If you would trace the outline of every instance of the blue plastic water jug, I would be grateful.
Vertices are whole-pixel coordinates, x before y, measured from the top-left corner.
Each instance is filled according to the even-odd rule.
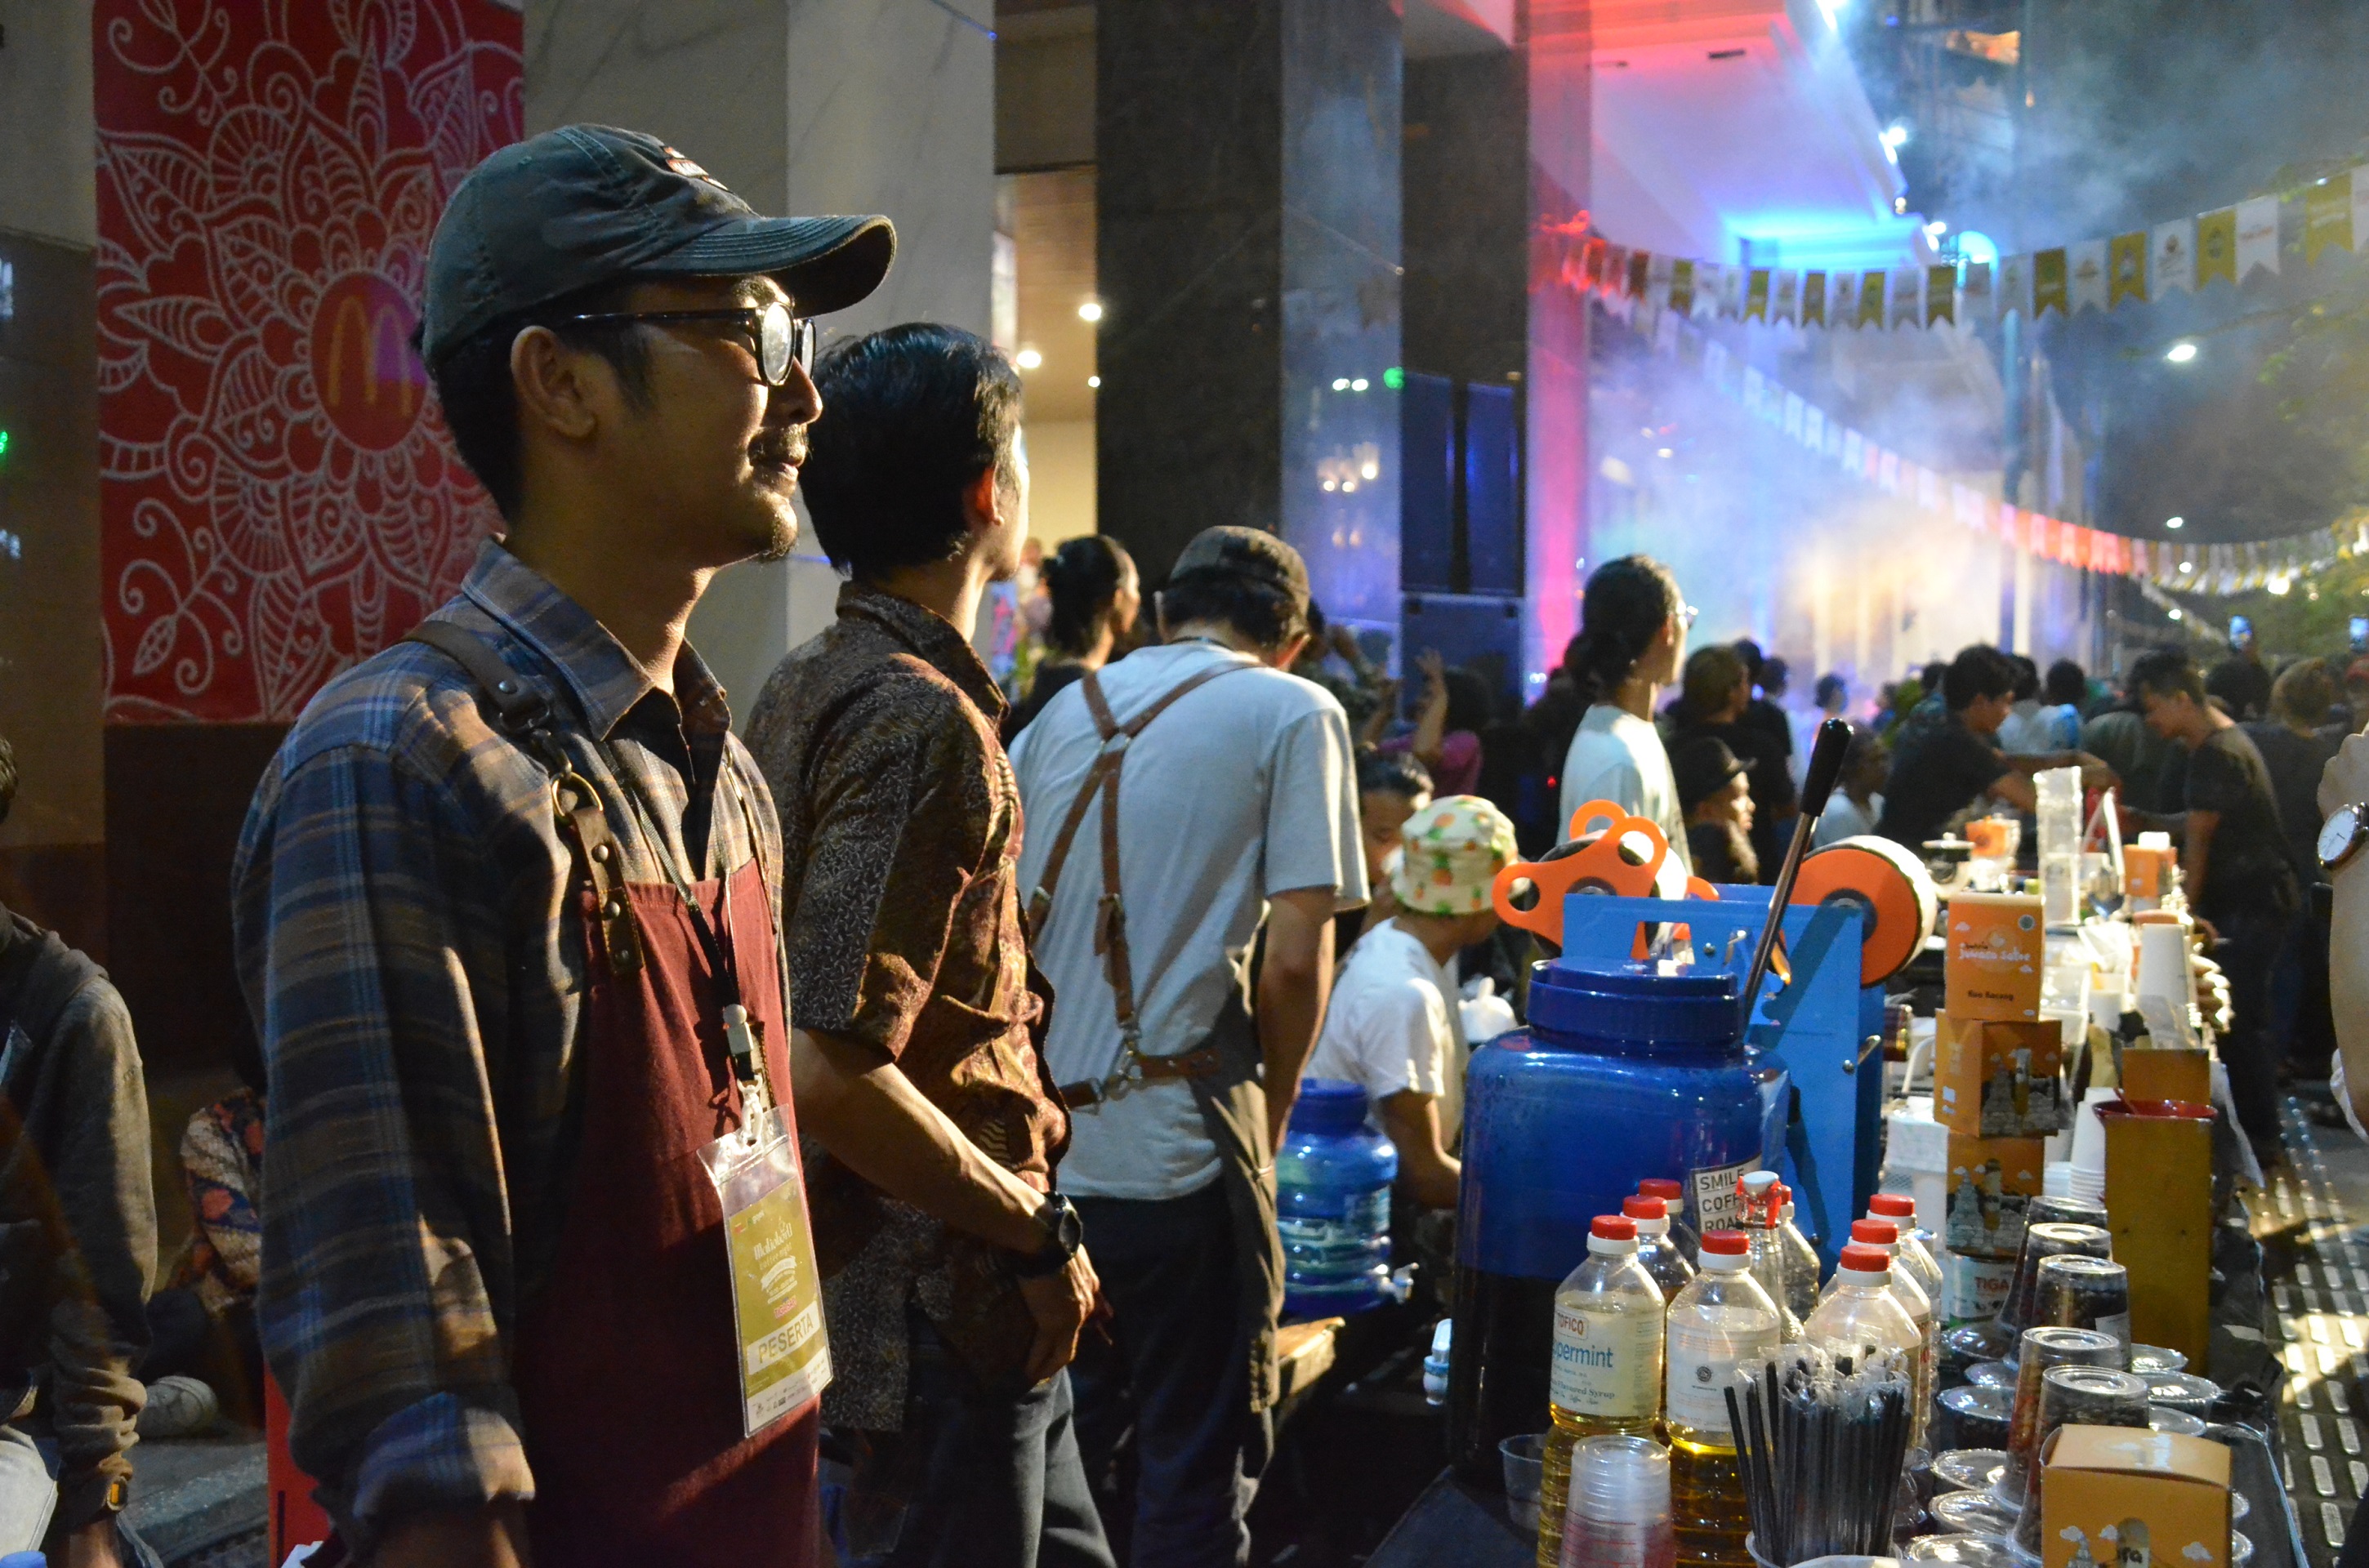
[[[1705,969],[1662,976],[1646,963],[1589,967],[1557,960],[1535,967],[1528,999],[1529,1024],[1474,1051],[1467,1081],[1448,1408],[1451,1459],[1468,1477],[1494,1484],[1501,1438],[1545,1427],[1554,1288],[1585,1256],[1593,1217],[1617,1213],[1642,1179],[1673,1176],[1686,1185],[1688,1219],[1699,1230],[1734,1226],[1735,1180],[1780,1148],[1786,1095],[1782,1071],[1753,1066],[1739,1037],[1736,977]]]
[[[1361,1312],[1390,1297],[1390,1187],[1397,1171],[1398,1154],[1388,1139],[1367,1125],[1368,1097],[1362,1087],[1341,1080],[1304,1079],[1276,1158],[1278,1224],[1286,1262],[1285,1314],[1309,1318]]]

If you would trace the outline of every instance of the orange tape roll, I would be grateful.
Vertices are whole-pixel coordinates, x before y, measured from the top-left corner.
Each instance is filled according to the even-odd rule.
[[[1901,845],[1883,837],[1865,835],[1845,839],[1808,855],[1801,864],[1791,900],[1796,905],[1822,905],[1834,901],[1848,902],[1866,911],[1860,984],[1877,985],[1907,966],[1936,931],[1940,914],[1938,892],[1921,860]]]

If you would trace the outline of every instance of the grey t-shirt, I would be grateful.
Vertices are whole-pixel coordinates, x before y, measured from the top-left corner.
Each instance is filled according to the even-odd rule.
[[[1367,901],[1352,751],[1345,716],[1337,701],[1311,681],[1254,666],[1205,684],[1170,706],[1131,746],[1120,787],[1122,896],[1144,1054],[1178,1055],[1200,1046],[1240,978],[1271,894],[1308,888],[1333,889],[1338,910]],[[1146,1083],[1107,1103],[1076,1112],[1059,1186],[1072,1195],[1153,1201],[1190,1195],[1217,1178],[1220,1167],[1188,1085],[1173,1081]],[[1093,939],[1102,876],[1099,807],[1090,808],[1069,852],[1055,905],[1035,950],[1057,993],[1045,1053],[1059,1083],[1104,1078],[1119,1055],[1113,999]],[[1019,876],[1024,894],[1036,888],[1072,800],[1102,748],[1081,689],[1060,692],[1011,749],[1026,821]],[[1196,674],[1216,664],[1252,665],[1245,657],[1204,642],[1142,648],[1100,672],[1106,701],[1121,724]]]

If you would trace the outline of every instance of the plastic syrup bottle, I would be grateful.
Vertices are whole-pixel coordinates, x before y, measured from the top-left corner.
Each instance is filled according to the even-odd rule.
[[[1782,1341],[1782,1311],[1749,1269],[1749,1240],[1739,1230],[1712,1230],[1702,1236],[1700,1275],[1682,1290],[1669,1310],[1666,1325],[1665,1418],[1671,1450],[1673,1509],[1678,1562],[1725,1568],[1752,1568],[1745,1539],[1750,1524],[1726,1396],[1739,1368],[1756,1371],[1774,1357]]]
[[[1740,1178],[1744,1232],[1747,1238],[1751,1270],[1780,1310],[1784,1340],[1792,1341],[1802,1338],[1803,1319],[1790,1307],[1789,1269],[1783,1245],[1778,1199],[1779,1185],[1774,1172],[1754,1172]]]
[[[1880,1248],[1854,1243],[1844,1248],[1835,1277],[1805,1326],[1804,1339],[1833,1356],[1850,1356],[1855,1368],[1874,1351],[1894,1353],[1913,1379],[1923,1351],[1917,1326],[1892,1292],[1890,1260]]]
[[[1623,1214],[1634,1222],[1637,1233],[1639,1260],[1662,1291],[1665,1300],[1672,1300],[1695,1278],[1696,1269],[1672,1242],[1665,1204],[1660,1197],[1642,1195],[1624,1199]]]
[[[1664,1200],[1670,1227],[1669,1234],[1671,1242],[1689,1263],[1694,1263],[1700,1249],[1700,1236],[1687,1221],[1685,1215],[1685,1187],[1679,1180],[1669,1178],[1648,1178],[1639,1182],[1639,1196],[1657,1197]]]
[[[1895,1267],[1906,1266],[1938,1309],[1941,1299],[1942,1275],[1939,1259],[1940,1242],[1932,1232],[1917,1227],[1915,1200],[1906,1195],[1879,1193],[1871,1197],[1867,1218],[1888,1219],[1896,1226],[1900,1237],[1894,1256]]]
[[[1818,1300],[1821,1265],[1815,1250],[1795,1222],[1791,1189],[1780,1184],[1778,1187],[1780,1241],[1787,1262],[1787,1305],[1796,1317],[1805,1321]]]
[[[1879,1249],[1892,1265],[1889,1288],[1918,1330],[1921,1343],[1911,1411],[1910,1445],[1923,1446],[1938,1368],[1940,1320],[1930,1299],[1907,1268],[1900,1265],[1897,1254],[1897,1229],[1890,1219],[1871,1218],[1853,1222],[1852,1242]]]
[[[1549,1401],[1551,1422],[1543,1463],[1537,1562],[1540,1568],[1560,1568],[1562,1534],[1568,1498],[1573,1448],[1581,1439],[1600,1435],[1654,1436],[1662,1396],[1665,1299],[1639,1258],[1635,1222],[1625,1216],[1597,1216],[1592,1223],[1587,1257],[1555,1290]]]

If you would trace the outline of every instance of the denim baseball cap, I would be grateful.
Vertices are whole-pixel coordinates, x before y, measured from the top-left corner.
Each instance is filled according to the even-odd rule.
[[[589,124],[561,127],[496,151],[462,180],[440,221],[429,252],[420,337],[423,357],[431,367],[491,324],[624,275],[690,277],[771,276],[784,285],[800,315],[815,315],[852,306],[871,293],[887,272],[897,246],[892,224],[880,215],[765,218],[678,150],[645,133]]]
[[[1221,574],[1257,582],[1285,593],[1303,613],[1310,600],[1310,583],[1302,557],[1292,546],[1265,530],[1235,525],[1207,527],[1188,543],[1171,568],[1171,582],[1190,573]]]

